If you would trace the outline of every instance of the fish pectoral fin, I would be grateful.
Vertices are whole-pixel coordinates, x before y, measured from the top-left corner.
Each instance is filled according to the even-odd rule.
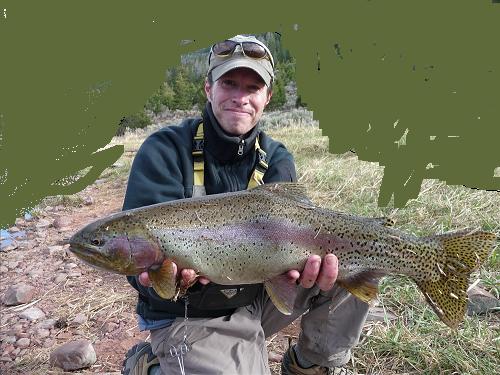
[[[171,260],[164,260],[162,264],[158,269],[154,270],[148,270],[148,274],[153,288],[157,294],[161,297],[165,299],[173,299],[176,295],[176,289],[177,285],[174,265]]]
[[[361,273],[349,279],[343,280],[338,280],[337,283],[346,289],[352,294],[364,302],[368,303],[373,300],[377,297],[378,289],[378,284],[380,277],[384,276],[384,274],[378,271],[369,270]]]
[[[275,277],[264,282],[264,285],[268,295],[273,303],[280,312],[285,315],[290,315],[293,311],[295,300],[297,293],[297,285],[294,283],[290,283],[290,280],[286,273]]]

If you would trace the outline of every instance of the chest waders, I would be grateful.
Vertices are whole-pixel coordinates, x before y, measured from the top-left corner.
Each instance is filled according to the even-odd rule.
[[[229,308],[235,308],[251,304],[261,289],[261,284],[249,285],[236,285],[226,286],[210,283],[202,287],[200,291],[189,294],[189,304],[201,309],[210,310]],[[192,197],[197,197],[206,195],[204,183],[204,159],[203,154],[204,138],[203,123],[200,123],[197,127],[196,133],[193,139],[192,155],[193,157],[193,193]],[[258,161],[253,171],[248,183],[247,188],[252,188],[263,184],[263,178],[268,168],[265,151],[261,148],[257,137],[255,141],[255,151],[258,157]],[[243,154],[243,147],[244,143],[241,143],[238,152],[239,156]],[[207,317],[211,314],[207,312]]]
[[[206,192],[204,184],[204,159],[203,154],[204,138],[203,123],[200,123],[197,128],[196,134],[193,139],[193,146],[192,150],[193,160],[193,171],[194,175],[193,184],[193,197],[197,197],[206,195]],[[268,168],[266,152],[260,147],[258,135],[255,141],[255,151],[258,157],[258,160],[247,185],[247,190],[263,184],[263,178]],[[240,147],[238,151],[238,155],[242,156],[243,150],[243,144],[240,143]]]

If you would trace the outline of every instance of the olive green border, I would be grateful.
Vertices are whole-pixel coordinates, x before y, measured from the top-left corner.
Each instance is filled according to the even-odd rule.
[[[238,33],[280,32],[284,44],[297,59],[297,81],[299,92],[330,139],[330,152],[355,151],[360,159],[377,162],[385,166],[378,204],[402,207],[419,193],[422,179],[431,178],[479,189],[500,190],[500,178],[494,172],[500,165],[498,142],[500,138],[500,50],[497,45],[500,32],[500,6],[491,0],[461,1],[356,0],[307,2],[303,1],[254,1],[245,4],[220,0],[211,2],[133,1],[0,1],[0,228],[9,225],[18,216],[48,195],[75,193],[94,181],[104,169],[115,161],[124,150],[121,146],[104,149],[111,139],[121,118],[140,109],[146,99],[161,83],[166,69],[179,63],[179,56]]]

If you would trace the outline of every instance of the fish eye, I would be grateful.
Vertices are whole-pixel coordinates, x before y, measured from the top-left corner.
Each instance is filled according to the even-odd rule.
[[[103,244],[103,241],[97,238],[96,238],[92,240],[91,243],[91,244],[95,246],[99,246]]]

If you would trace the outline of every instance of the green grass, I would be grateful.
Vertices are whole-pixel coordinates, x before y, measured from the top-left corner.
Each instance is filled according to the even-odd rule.
[[[425,180],[418,198],[410,201],[404,209],[389,207],[380,208],[376,203],[384,169],[377,164],[358,160],[356,154],[350,152],[342,155],[328,154],[328,140],[317,126],[311,125],[312,117],[309,111],[296,111],[290,114],[266,113],[265,126],[269,135],[283,142],[294,155],[299,181],[307,187],[311,199],[318,205],[335,210],[370,217],[389,216],[395,220],[397,228],[422,236],[469,227],[478,227],[500,234],[500,193],[475,190],[460,186],[448,186],[442,182],[434,180]],[[482,316],[467,317],[456,331],[450,329],[440,322],[414,283],[407,278],[387,277],[380,283],[379,304],[397,316],[397,320],[367,324],[360,345],[355,349],[351,368],[360,374],[492,374],[500,369],[500,318],[497,312]],[[126,179],[135,152],[146,136],[157,128],[153,126],[147,129],[130,132],[121,137],[115,137],[112,144],[125,144],[125,152],[119,160],[120,167],[106,169],[100,179]],[[482,286],[496,296],[500,296],[500,256],[498,248],[481,269],[472,275],[471,282],[479,278]]]
[[[286,127],[269,127],[267,131],[271,136],[283,142],[295,156],[299,181],[305,184],[312,200],[317,204],[331,209],[369,217],[389,216],[395,220],[397,228],[422,236],[471,227],[492,231],[500,235],[500,196],[498,192],[479,191],[460,186],[448,186],[442,182],[434,180],[425,180],[418,198],[410,201],[404,209],[391,207],[381,208],[377,206],[378,193],[384,169],[377,164],[358,160],[356,154],[333,155],[328,153],[328,139],[321,136],[321,130],[315,126],[291,125]],[[481,316],[467,317],[457,330],[451,330],[440,321],[428,305],[415,284],[407,278],[387,277],[380,283],[379,304],[397,316],[397,320],[367,324],[360,345],[355,349],[351,369],[361,374],[494,374],[500,367],[500,319],[497,312]],[[482,286],[496,296],[500,296],[500,257],[498,247],[482,268],[471,276],[471,282],[479,278]]]

